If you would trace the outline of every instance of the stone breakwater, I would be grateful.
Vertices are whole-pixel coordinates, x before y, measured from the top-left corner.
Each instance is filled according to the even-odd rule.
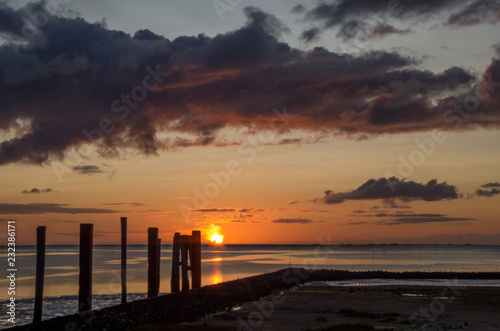
[[[318,281],[381,278],[404,279],[500,279],[500,272],[489,273],[413,272],[405,272],[401,273],[377,271],[353,272],[338,270],[308,270],[300,268],[289,268],[274,272],[203,287],[198,289],[141,300],[80,314],[75,314],[43,321],[35,326],[31,324],[14,327],[9,330],[112,330],[126,330],[138,325],[158,323],[169,324],[196,320],[206,315],[261,298],[293,287],[305,282]]]

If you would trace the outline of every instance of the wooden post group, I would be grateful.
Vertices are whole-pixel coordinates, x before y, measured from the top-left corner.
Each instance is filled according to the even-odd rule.
[[[172,292],[180,292],[180,277],[182,277],[182,291],[189,290],[190,286],[189,282],[188,271],[191,271],[192,283],[192,288],[201,288],[201,231],[192,231],[192,235],[182,235],[175,233],[173,243],[171,286]],[[92,271],[93,249],[93,224],[80,224],[79,271],[78,313],[84,313],[92,310]],[[147,294],[148,298],[158,296],[160,286],[161,240],[158,236],[158,228],[148,228],[148,287]],[[35,292],[35,300],[33,320],[34,324],[41,322],[42,316],[45,258],[46,226],[38,226],[37,231],[36,287]],[[126,281],[127,259],[127,217],[121,217],[121,277],[122,303],[126,303],[127,289]]]
[[[175,232],[173,242],[172,266],[171,283],[171,289],[172,293],[179,292],[180,288],[180,279],[182,279],[182,291],[190,290],[188,271],[191,270],[192,288],[197,288],[201,287],[201,231],[192,231],[192,235],[181,235]],[[181,272],[179,275],[179,266],[181,268]]]

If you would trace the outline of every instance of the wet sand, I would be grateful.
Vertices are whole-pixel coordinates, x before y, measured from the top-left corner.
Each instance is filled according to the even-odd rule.
[[[500,287],[473,287],[401,286],[347,287],[335,287],[324,285],[305,285],[298,288],[269,296],[263,300],[251,302],[238,307],[202,318],[195,322],[172,325],[147,325],[135,328],[134,330],[245,330],[500,330]]]

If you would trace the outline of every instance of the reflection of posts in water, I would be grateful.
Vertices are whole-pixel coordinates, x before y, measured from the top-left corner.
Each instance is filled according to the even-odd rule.
[[[182,278],[182,292],[190,289],[188,271],[191,270],[192,284],[193,289],[201,287],[201,231],[192,231],[192,235],[181,235],[178,233],[174,233],[173,246],[172,265],[171,288],[172,293],[179,292],[180,288],[180,278]],[[179,275],[179,265],[181,268],[181,275]]]

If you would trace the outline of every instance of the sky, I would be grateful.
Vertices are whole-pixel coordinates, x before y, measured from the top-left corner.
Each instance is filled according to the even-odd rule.
[[[500,244],[499,204],[500,200],[500,37],[500,2],[488,0],[368,0],[280,1],[221,0],[209,1],[51,0],[43,1],[0,1],[0,227],[0,244],[5,244],[8,220],[15,220],[17,244],[35,244],[36,226],[46,226],[48,244],[77,244],[80,223],[94,223],[94,244],[120,243],[120,217],[128,217],[128,243],[145,244],[148,227],[158,227],[162,242],[170,243],[175,232],[186,234],[200,229],[206,243],[214,232],[223,236],[226,244],[320,244],[325,243]]]

